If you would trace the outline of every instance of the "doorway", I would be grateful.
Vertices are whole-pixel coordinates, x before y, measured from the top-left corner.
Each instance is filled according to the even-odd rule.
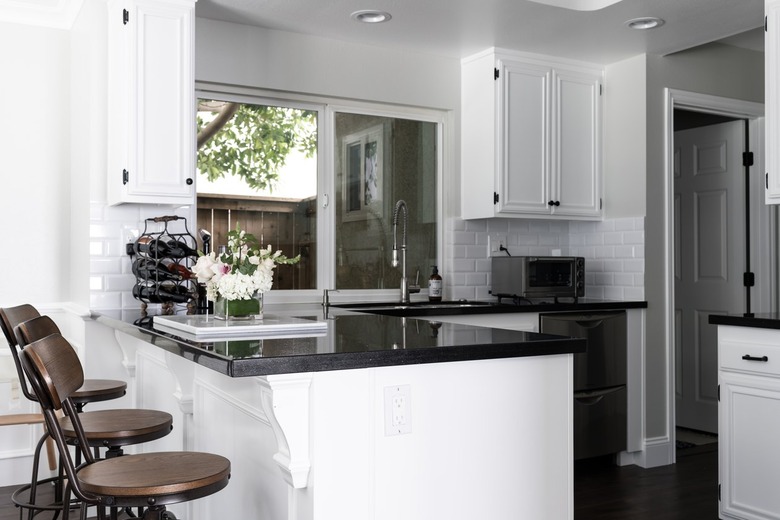
[[[668,306],[668,320],[669,432],[672,449],[676,443],[675,425],[695,425],[704,431],[717,431],[717,357],[714,331],[707,321],[709,314],[717,312],[744,312],[747,300],[742,282],[745,247],[749,242],[752,260],[750,270],[755,274],[756,286],[752,288],[750,299],[751,308],[756,312],[770,311],[770,293],[775,294],[776,277],[771,266],[776,266],[774,251],[774,211],[763,204],[763,105],[718,97],[667,89],[667,287],[673,301]],[[677,140],[674,131],[677,117],[716,123],[704,125],[709,127],[724,126],[718,130],[736,132],[729,139],[743,142],[745,131],[749,136],[756,163],[750,169],[750,183],[735,195],[734,188],[695,186],[690,191],[700,190],[695,202],[688,202],[689,208],[682,208],[676,192]],[[722,310],[707,302],[694,311],[687,311],[691,319],[687,334],[694,339],[686,350],[676,350],[675,345],[684,344],[685,321],[676,301],[678,290],[692,296],[696,308],[696,298],[706,299],[704,287],[688,286],[678,277],[685,248],[683,242],[689,247],[689,264],[699,270],[698,281],[732,278],[737,285],[730,284],[721,298],[727,302]],[[733,265],[736,260],[723,256],[730,246],[724,237],[730,235],[742,238],[739,254],[731,256],[739,259],[737,268]],[[693,401],[704,406],[703,419],[696,417],[680,400],[685,392]],[[731,222],[728,216],[733,208],[751,221],[750,234],[746,236],[744,224]],[[689,219],[695,222],[696,235],[682,233],[682,209],[689,209]],[[712,167],[715,156],[720,161],[723,150],[712,148],[708,165]],[[749,193],[750,213],[745,212],[746,199],[744,189]],[[712,240],[703,239],[716,230],[719,238]],[[712,222],[705,218],[706,214],[717,215]],[[688,355],[691,362],[686,365],[683,355]],[[721,211],[723,204],[730,204],[726,211]],[[744,175],[740,175],[739,182],[744,185]],[[714,142],[719,138],[704,137]],[[680,140],[688,138],[680,133]],[[742,163],[740,150],[738,163]],[[745,170],[737,166],[741,174]]]
[[[717,375],[716,329],[708,324],[709,314],[736,314],[746,312],[746,290],[743,283],[743,273],[751,272],[744,253],[748,243],[750,223],[745,217],[746,168],[743,164],[743,153],[751,150],[745,121],[723,116],[680,110],[674,110],[674,239],[675,249],[674,270],[676,426],[702,432],[717,433],[718,382]]]

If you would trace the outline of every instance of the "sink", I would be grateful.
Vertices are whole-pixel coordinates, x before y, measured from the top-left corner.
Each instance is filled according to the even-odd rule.
[[[482,309],[494,307],[499,304],[492,302],[458,300],[456,301],[443,301],[437,302],[425,301],[405,303],[395,302],[369,302],[338,304],[331,304],[332,307],[355,311],[398,316],[421,316],[443,314],[459,314],[468,309]]]

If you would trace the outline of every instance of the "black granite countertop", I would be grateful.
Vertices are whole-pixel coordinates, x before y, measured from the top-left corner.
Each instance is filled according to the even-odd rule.
[[[408,304],[401,304],[397,302],[331,303],[332,308],[396,316],[415,317],[482,314],[525,313],[556,312],[579,312],[647,308],[647,301],[622,301],[579,298],[562,299],[558,301],[547,299],[539,299],[533,300],[508,298],[500,301],[470,301],[464,300],[439,302],[415,301]]]
[[[756,313],[751,316],[737,315],[721,315],[713,314],[709,315],[709,324],[726,325],[757,328],[780,329],[780,315],[777,311],[772,313]]]
[[[330,308],[323,311],[320,306],[304,305],[293,311],[294,306],[281,306],[278,311],[288,316],[327,322],[327,332],[305,337],[256,338],[196,340],[155,330],[153,316],[141,317],[140,311],[94,312],[94,319],[108,326],[122,331],[172,353],[232,377],[238,377],[431,363],[508,358],[585,352],[586,340],[543,334],[437,322],[419,318],[415,319]],[[266,315],[273,315],[273,306],[266,306]]]

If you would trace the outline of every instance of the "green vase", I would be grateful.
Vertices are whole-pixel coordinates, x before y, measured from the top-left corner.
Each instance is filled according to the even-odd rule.
[[[224,320],[233,319],[240,320],[263,319],[263,294],[257,294],[254,298],[239,300],[227,300],[223,298],[218,298],[214,304],[214,314],[215,318]]]

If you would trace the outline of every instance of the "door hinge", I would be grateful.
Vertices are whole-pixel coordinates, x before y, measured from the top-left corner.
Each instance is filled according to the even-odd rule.
[[[499,200],[499,194],[496,192],[494,192],[494,197],[493,202],[494,204],[498,204]]]
[[[123,185],[126,185],[129,181],[129,174],[128,170],[124,169],[123,169],[122,173],[122,177]]]
[[[744,152],[743,155],[743,166],[748,167],[753,166],[754,164],[754,156],[753,152]]]
[[[498,80],[500,76],[500,73],[498,68],[494,68],[494,80]]]
[[[753,287],[755,284],[755,276],[753,272],[745,272],[743,275],[743,285],[746,287]]]
[[[123,9],[123,25],[127,25],[129,21],[129,12],[127,9]]]

